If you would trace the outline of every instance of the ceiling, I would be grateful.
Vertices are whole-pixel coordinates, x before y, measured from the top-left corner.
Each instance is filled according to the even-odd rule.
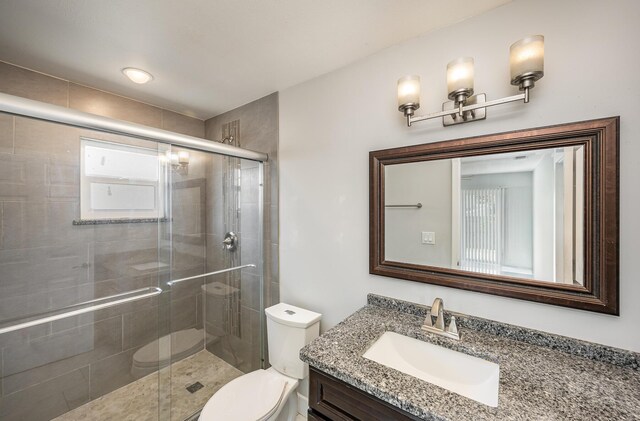
[[[341,67],[399,42],[487,11],[512,0],[107,0],[0,0],[0,60],[115,93],[203,119],[217,115],[270,93],[284,89]],[[120,69],[128,66],[142,68],[152,73],[156,79],[145,85],[135,85],[121,74]]]

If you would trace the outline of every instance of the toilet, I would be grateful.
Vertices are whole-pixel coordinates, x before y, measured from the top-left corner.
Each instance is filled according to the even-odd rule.
[[[166,335],[147,344],[135,352],[132,359],[131,374],[136,380],[143,377],[169,365],[170,364],[190,356],[203,349],[205,344],[205,335],[203,329],[190,328],[171,333],[170,335]]]
[[[294,421],[298,413],[297,396],[296,391],[300,381],[308,376],[308,366],[299,359],[299,350],[319,335],[319,323],[321,314],[283,303],[264,309],[267,317],[267,334],[270,368],[257,370],[236,378],[224,386],[210,398],[200,414],[199,421]]]

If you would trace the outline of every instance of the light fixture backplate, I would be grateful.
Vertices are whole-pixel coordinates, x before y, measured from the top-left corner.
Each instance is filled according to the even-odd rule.
[[[454,114],[458,116],[455,120],[450,114],[443,117],[443,126],[448,126],[486,119],[486,107],[473,110],[473,116],[468,112],[466,112],[467,118],[465,119],[457,114],[458,107],[454,101],[447,101],[442,104],[442,111],[446,111],[451,110],[453,115]],[[486,102],[486,94],[482,93],[482,94],[473,95],[466,100],[464,105],[470,105],[484,103]]]

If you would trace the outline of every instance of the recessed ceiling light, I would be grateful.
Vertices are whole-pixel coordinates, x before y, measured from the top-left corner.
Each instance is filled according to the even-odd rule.
[[[153,76],[149,73],[143,70],[131,67],[127,67],[122,69],[122,73],[126,76],[133,82],[139,84],[144,84],[152,80]]]

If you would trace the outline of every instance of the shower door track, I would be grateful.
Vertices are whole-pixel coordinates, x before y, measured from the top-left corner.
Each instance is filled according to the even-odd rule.
[[[24,116],[46,121],[65,124],[72,126],[139,138],[193,149],[208,152],[261,162],[268,161],[268,155],[263,153],[249,150],[200,138],[176,133],[151,127],[87,113],[7,94],[0,93],[0,111],[19,116]]]

